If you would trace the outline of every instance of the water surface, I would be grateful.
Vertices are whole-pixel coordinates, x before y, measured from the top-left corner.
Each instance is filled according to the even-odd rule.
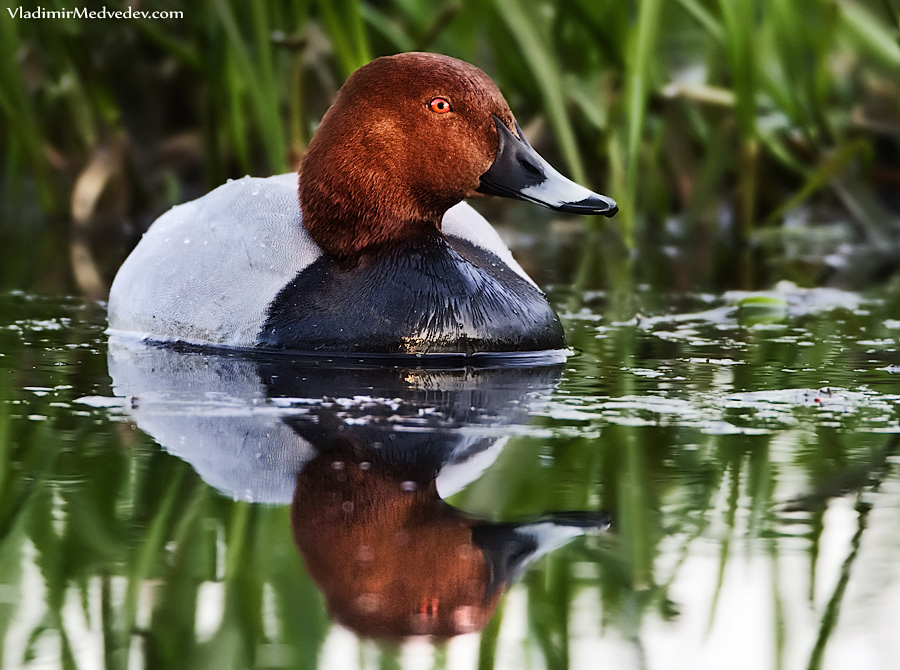
[[[642,289],[628,295],[641,308],[618,319],[615,294],[588,292],[576,303],[563,291],[554,292],[574,353],[557,365],[484,369],[410,363],[378,367],[349,361],[248,358],[107,343],[103,307],[78,299],[8,291],[0,297],[0,627],[2,667],[155,668],[239,667],[650,668],[891,668],[900,654],[895,622],[900,618],[900,295],[895,288],[863,293],[784,286],[769,293],[676,294]]]

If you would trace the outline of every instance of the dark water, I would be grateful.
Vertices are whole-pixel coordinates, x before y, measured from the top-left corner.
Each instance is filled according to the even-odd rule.
[[[576,303],[561,290],[553,294],[576,353],[558,364],[480,369],[426,365],[371,366],[352,361],[244,358],[106,342],[103,307],[79,299],[15,292],[0,294],[0,649],[3,668],[476,668],[894,668],[900,649],[900,293],[896,288],[858,293],[782,285],[774,293],[675,294],[639,288],[625,299],[641,305],[640,316],[616,319],[620,295],[589,291]],[[400,635],[419,635],[408,641],[372,641]]]

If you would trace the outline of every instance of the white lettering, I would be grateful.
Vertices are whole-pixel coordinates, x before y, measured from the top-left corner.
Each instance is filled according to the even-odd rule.
[[[111,10],[105,6],[98,10],[90,10],[84,7],[80,7],[73,10],[67,9],[49,10],[39,6],[29,11],[21,6],[15,8],[7,7],[10,18],[17,19],[110,19],[114,20],[129,19],[184,19],[184,11],[153,11],[139,10],[129,7],[125,10]]]

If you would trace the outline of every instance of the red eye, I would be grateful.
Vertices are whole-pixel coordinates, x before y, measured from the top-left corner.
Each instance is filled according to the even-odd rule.
[[[449,101],[445,98],[441,97],[436,97],[430,101],[429,106],[432,111],[439,114],[443,114],[452,111],[452,108]]]

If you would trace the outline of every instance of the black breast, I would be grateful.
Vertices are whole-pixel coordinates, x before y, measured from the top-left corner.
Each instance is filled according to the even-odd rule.
[[[310,351],[360,353],[461,353],[539,351],[564,348],[566,340],[559,320],[541,292],[503,263],[496,255],[460,239],[436,236],[413,246],[383,249],[363,257],[353,268],[343,268],[326,255],[302,271],[280,291],[269,310],[267,320],[258,337],[258,346]]]

